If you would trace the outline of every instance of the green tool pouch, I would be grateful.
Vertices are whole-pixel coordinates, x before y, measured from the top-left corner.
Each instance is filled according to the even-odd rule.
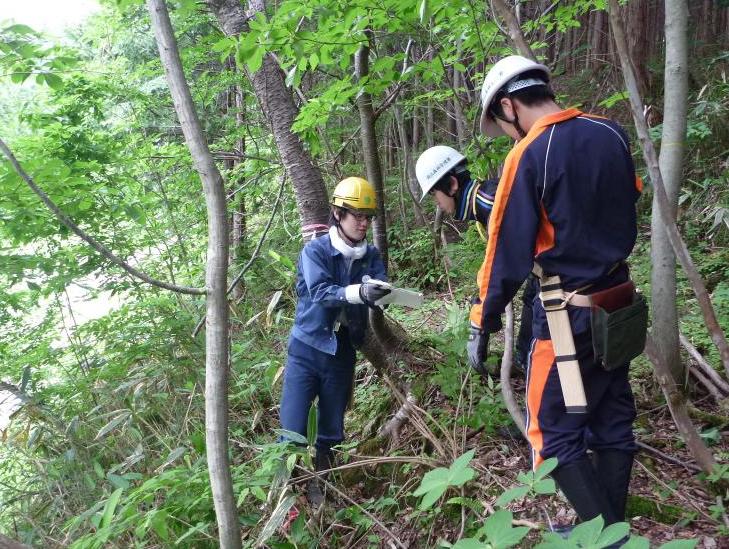
[[[644,297],[639,293],[632,292],[632,304],[610,311],[594,303],[591,308],[591,323],[593,346],[596,361],[600,362],[605,370],[609,371],[625,365],[642,353],[645,346],[648,320],[648,307]]]

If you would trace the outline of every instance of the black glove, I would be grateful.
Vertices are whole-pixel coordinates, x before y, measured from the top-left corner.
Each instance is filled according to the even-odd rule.
[[[375,302],[392,292],[391,289],[383,286],[373,281],[369,280],[361,283],[359,290],[359,295],[363,303],[371,307],[376,307]]]
[[[490,373],[485,363],[488,351],[489,334],[478,328],[471,326],[466,347],[469,365],[478,373],[483,376]]]

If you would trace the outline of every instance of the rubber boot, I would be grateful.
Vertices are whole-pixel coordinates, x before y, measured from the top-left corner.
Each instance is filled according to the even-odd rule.
[[[555,481],[574,508],[581,521],[586,522],[601,514],[606,526],[619,521],[613,510],[591,462],[587,456],[580,457],[580,459],[558,467],[552,472],[552,476]]]
[[[324,484],[321,480],[325,480],[329,477],[329,472],[317,474],[317,477],[311,478],[307,484],[306,498],[310,505],[314,507],[320,507],[323,503],[325,499]],[[333,464],[333,455],[331,451],[324,451],[317,449],[314,460],[314,466],[315,472],[324,471],[332,468]]]
[[[625,521],[626,504],[634,456],[633,452],[629,452],[618,450],[609,449],[594,452],[593,459],[597,475],[604,487],[608,499],[615,516],[620,521]]]

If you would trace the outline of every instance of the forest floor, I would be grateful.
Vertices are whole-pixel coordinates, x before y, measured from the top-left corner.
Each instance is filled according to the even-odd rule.
[[[644,445],[639,452],[634,466],[627,512],[632,533],[649,538],[652,547],[676,539],[697,539],[699,549],[729,548],[729,538],[718,533],[729,529],[726,515],[711,509],[716,503],[716,497],[699,477],[694,461],[682,442],[660,391],[645,360],[640,359],[631,374],[638,411],[635,427],[637,440]],[[467,449],[477,449],[471,466],[479,473],[473,482],[476,487],[460,493],[480,502],[486,511],[492,510],[497,497],[507,489],[518,484],[516,475],[531,468],[530,448],[514,426],[483,429],[458,427],[447,425]],[[417,516],[416,501],[406,497],[409,508],[400,507],[396,517],[387,521],[401,542],[408,547],[435,547],[439,539],[455,540],[462,536],[463,518],[449,516],[446,507],[431,523],[410,519]],[[569,504],[560,494],[512,502],[508,507],[519,521],[535,528],[519,546],[533,546],[539,538],[538,530],[549,529],[549,524],[564,525],[573,523],[576,517]],[[399,495],[414,490],[421,475],[403,474],[393,467],[383,478],[382,471],[364,472],[364,479],[347,487],[347,494],[357,501],[370,501],[392,494],[392,485],[402,486]],[[406,424],[395,447],[380,450],[386,455],[416,455],[429,445],[412,425]],[[729,419],[718,427],[697,422],[697,426],[707,435],[715,456],[729,455]],[[438,391],[437,387],[430,387],[427,398],[427,409],[441,418],[458,415],[458,406]],[[434,311],[418,314],[416,318],[399,317],[403,324],[416,323],[422,328],[424,322],[437,333],[444,327],[447,313],[443,307]],[[712,399],[699,395],[693,405],[704,417],[726,419],[726,415]],[[511,380],[515,393],[522,406],[526,380],[518,375]],[[427,375],[433,371],[424,365],[421,375]],[[355,543],[349,546],[372,547],[363,541],[362,545]]]

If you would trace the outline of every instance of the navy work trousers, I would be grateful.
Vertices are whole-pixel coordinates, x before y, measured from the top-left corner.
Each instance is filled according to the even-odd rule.
[[[533,465],[535,470],[544,459],[557,456],[560,466],[574,461],[585,455],[587,449],[596,450],[610,449],[631,452],[636,450],[632,428],[636,413],[632,391],[628,379],[629,364],[608,372],[595,362],[590,332],[573,336],[587,400],[587,414],[567,414],[565,407],[551,340],[533,339],[527,375],[527,435],[532,448]]]
[[[322,352],[292,337],[289,341],[287,363],[285,368],[280,410],[280,421],[283,429],[296,432],[306,437],[309,410],[314,399],[318,396],[318,412],[316,446],[317,452],[328,453],[332,447],[342,442],[344,438],[344,415],[350,397],[353,381],[356,352],[350,341],[347,332],[343,327],[337,337],[337,354],[332,355]]]

